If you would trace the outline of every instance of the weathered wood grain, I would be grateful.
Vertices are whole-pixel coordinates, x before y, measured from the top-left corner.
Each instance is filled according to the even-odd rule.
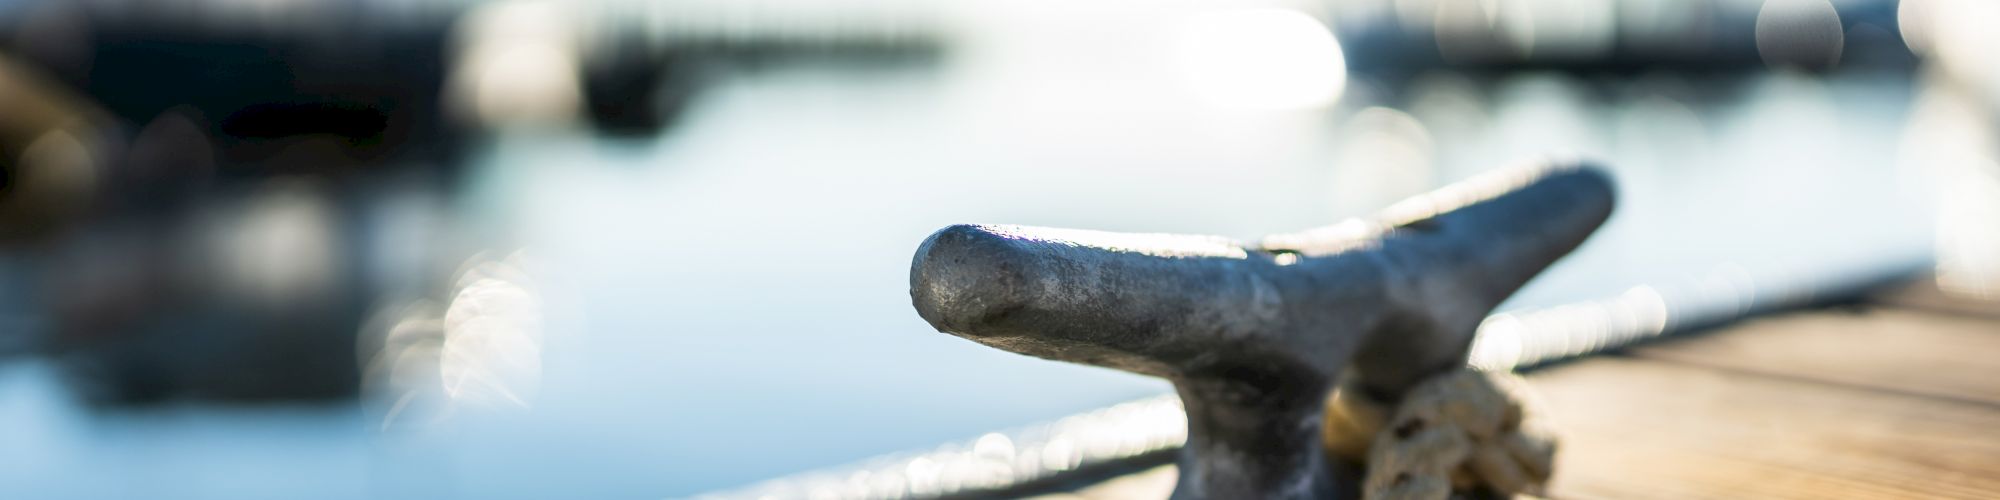
[[[1990,405],[1645,360],[1602,358],[1546,370],[1532,377],[1565,436],[1551,493],[1562,498],[1992,498],[2000,495],[2000,408]]]
[[[1961,315],[1879,307],[1853,311],[1814,311],[1748,321],[1716,332],[1663,342],[1631,350],[1635,357],[1739,371],[1955,399],[1979,401],[2000,405],[2000,321]]]

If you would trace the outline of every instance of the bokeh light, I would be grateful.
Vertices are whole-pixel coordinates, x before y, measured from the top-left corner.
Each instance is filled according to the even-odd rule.
[[[1829,0],[1767,0],[1757,15],[1756,28],[1757,51],[1766,63],[1773,66],[1787,66],[1814,69],[1831,67],[1840,61],[1844,45],[1844,30],[1838,13]]]
[[[1341,47],[1324,23],[1302,12],[1286,9],[1199,10],[1185,17],[1179,47],[1183,77],[1192,90],[1205,101],[1224,108],[1263,109],[1292,109],[1324,106],[1336,100],[1346,85],[1346,67]]]

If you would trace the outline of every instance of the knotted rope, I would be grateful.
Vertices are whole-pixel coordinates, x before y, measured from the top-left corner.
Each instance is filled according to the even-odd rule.
[[[1352,463],[1365,463],[1364,499],[1446,499],[1454,492],[1483,490],[1504,495],[1539,495],[1552,472],[1556,438],[1543,422],[1538,421],[1524,381],[1511,374],[1464,369],[1431,377],[1411,390],[1394,406],[1368,397],[1362,392],[1345,386],[1328,398],[1322,430],[1323,443],[1329,454]]]

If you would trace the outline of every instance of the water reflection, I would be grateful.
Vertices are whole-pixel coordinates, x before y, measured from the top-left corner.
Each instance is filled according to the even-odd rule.
[[[432,301],[419,300],[379,311],[359,337],[364,350],[360,359],[365,360],[363,388],[379,421],[378,428],[384,431],[427,427],[439,422],[448,415],[439,362],[441,358],[443,333],[440,307]],[[380,346],[371,352],[365,352],[368,345]]]
[[[528,407],[539,386],[542,370],[543,306],[525,269],[523,255],[517,252],[502,259],[477,258],[460,276],[456,291],[445,310],[442,322],[443,337],[439,365],[445,393],[461,405],[505,405]]]
[[[1346,82],[1346,68],[1341,48],[1326,26],[1317,19],[1293,9],[1247,9],[1243,10],[1205,10],[1188,14],[1182,21],[1179,47],[1183,77],[1201,99],[1223,108],[1290,109],[1326,106],[1339,96]]]
[[[1469,359],[1470,365],[1489,370],[1509,370],[1602,350],[1659,335],[1667,331],[1670,315],[1669,306],[1663,295],[1652,286],[1639,286],[1628,290],[1614,298],[1577,303],[1544,310],[1498,314],[1488,318],[1480,325]]]
[[[498,258],[486,252],[472,257],[461,268],[446,300],[419,299],[393,302],[376,313],[360,337],[365,361],[364,387],[383,429],[428,429],[447,422],[462,412],[519,410],[531,407],[542,382],[545,309],[521,251]]]

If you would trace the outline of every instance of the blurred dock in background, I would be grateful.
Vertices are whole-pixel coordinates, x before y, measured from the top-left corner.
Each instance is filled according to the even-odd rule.
[[[1500,308],[1505,316],[1568,306],[1602,312],[1680,303],[1651,317],[1602,313],[1577,328],[1703,329],[1774,303],[1797,304],[1912,269],[1935,276],[1941,290],[1727,326],[1719,333],[1551,367],[1534,375],[1583,435],[1565,459],[1590,460],[1604,440],[1631,441],[1624,463],[1664,472],[1607,483],[1619,464],[1570,464],[1560,491],[1621,497],[1657,479],[1746,488],[1690,456],[1740,461],[1761,477],[1821,457],[1805,480],[1990,492],[1991,442],[1950,433],[1992,424],[1979,316],[2000,286],[2000,36],[2000,3],[1986,0],[1364,0],[1266,2],[802,0],[557,1],[287,0],[47,0],[0,3],[0,422],[0,497],[673,497],[724,490],[1167,394],[1161,381],[1013,356],[935,334],[911,311],[907,271],[913,245],[938,226],[977,222],[1249,237],[1327,224],[1530,156],[1586,155],[1613,169],[1621,204],[1603,231]],[[1941,430],[1833,436],[1828,419]],[[1612,421],[1706,413],[1730,418],[1614,428]],[[1783,441],[1730,456],[1702,446],[1751,437]],[[1599,379],[1683,393],[1637,401]],[[1883,451],[1935,437],[1936,459]],[[1792,430],[1766,416],[1807,419]]]

